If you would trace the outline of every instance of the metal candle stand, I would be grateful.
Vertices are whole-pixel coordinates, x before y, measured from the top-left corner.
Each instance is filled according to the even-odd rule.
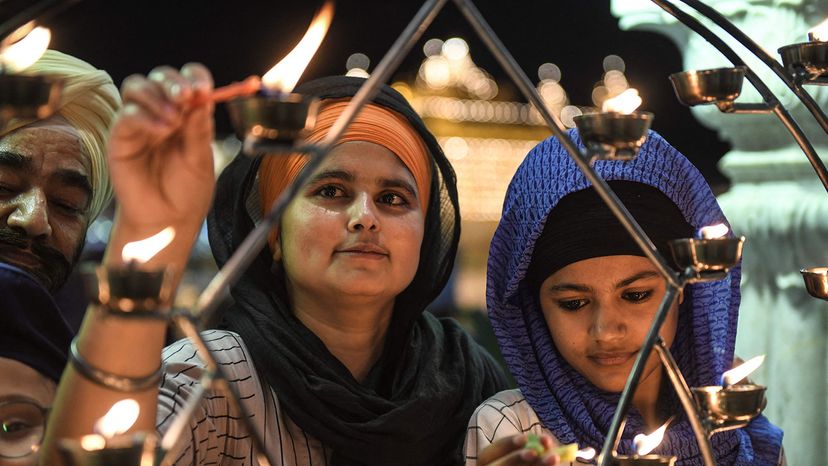
[[[621,123],[624,136],[619,139],[607,139],[602,136],[616,135],[607,122],[613,120],[611,115],[582,118],[581,123],[587,144],[593,143],[588,154],[574,145],[559,125],[526,75],[470,0],[453,0],[457,6],[527,99],[535,105],[547,124],[569,153],[613,213],[659,271],[667,283],[666,293],[628,379],[604,445],[601,464],[671,464],[672,459],[648,455],[627,458],[614,455],[619,430],[642,372],[645,358],[656,347],[675,386],[680,387],[683,378],[667,349],[656,345],[659,330],[680,289],[688,282],[720,278],[727,268],[709,268],[710,262],[698,257],[716,257],[724,251],[740,255],[742,239],[737,240],[735,249],[729,238],[724,249],[720,243],[689,243],[689,261],[699,267],[688,267],[683,275],[674,273],[635,220],[607,184],[592,168],[590,162],[596,158],[633,158],[640,139],[640,132],[646,133],[649,117],[636,122],[638,135],[632,138],[627,131],[631,121]],[[176,314],[176,321],[187,336],[194,340],[202,355],[210,355],[197,332],[196,319],[208,318],[231,286],[263,246],[271,226],[277,222],[287,204],[327,154],[362,107],[375,93],[379,85],[386,80],[448,0],[427,0],[367,80],[321,143],[311,149],[311,160],[297,179],[275,202],[268,216],[255,228],[205,290],[198,302],[194,313],[183,312]],[[678,391],[695,433],[706,465],[714,465],[708,435],[712,434],[710,416],[701,414],[685,383]],[[808,142],[777,101],[766,98],[767,108],[781,117],[804,150],[820,174],[819,162]],[[221,380],[220,373],[211,356],[205,357],[209,369],[216,369],[216,379]],[[743,109],[752,111],[766,111],[764,105]],[[255,139],[247,148],[254,151],[259,141]],[[245,141],[251,135],[253,126],[245,133]],[[593,136],[587,128],[600,128]],[[828,187],[828,176],[820,176]],[[740,110],[729,105],[731,111]]]
[[[828,267],[817,267],[815,268],[808,268],[800,270],[806,285],[806,289],[811,296],[819,299],[828,300]]]
[[[87,293],[93,304],[106,312],[116,312],[121,315],[134,318],[167,319],[172,294],[174,275],[169,268],[156,268],[148,267],[131,260],[125,264],[117,266],[99,266],[92,264],[82,264],[81,273]],[[79,439],[61,439],[58,443],[58,449],[66,466],[152,466],[160,463],[162,453],[158,446],[158,440],[155,433],[138,432],[133,434],[122,434],[109,439],[97,434],[91,434]]]
[[[605,160],[630,160],[636,157],[640,148],[644,143],[654,115],[649,112],[635,112],[627,114],[612,112],[586,114],[578,116],[573,119],[585,144],[591,161],[598,159]]]
[[[698,387],[691,392],[668,350],[657,336],[667,314],[685,283],[722,278],[740,256],[742,239],[691,240],[673,245],[677,258],[687,266],[682,274],[674,273],[651,241],[608,185],[593,169],[590,162],[597,158],[631,159],[641,143],[640,134],[646,132],[651,116],[635,122],[635,117],[618,118],[611,114],[581,117],[579,127],[590,150],[585,152],[575,145],[554,117],[527,76],[470,0],[452,0],[523,94],[538,110],[546,123],[613,213],[667,282],[666,292],[628,378],[603,446],[600,464],[672,464],[673,459],[656,455],[619,456],[614,453],[630,401],[640,379],[646,358],[655,349],[678,393],[698,441],[705,465],[715,465],[708,436],[721,429],[739,427],[761,411],[764,389],[739,386],[724,388]],[[271,464],[262,448],[262,437],[241,407],[238,396],[230,387],[198,331],[198,320],[208,320],[222,299],[265,244],[267,235],[290,201],[328,153],[363,106],[387,80],[448,0],[426,0],[319,145],[296,148],[291,143],[310,124],[308,119],[295,118],[295,111],[273,110],[261,95],[229,105],[238,131],[244,135],[246,151],[256,153],[288,149],[310,151],[310,161],[297,178],[274,203],[269,214],[253,230],[204,291],[192,312],[180,311],[173,313],[173,321],[193,341],[206,365],[208,375],[203,382],[223,391],[245,421],[261,464]],[[733,50],[701,23],[666,0],[651,0],[656,4],[709,41],[737,66],[736,70],[706,70],[673,77],[673,82],[680,100],[688,104],[713,103],[726,113],[771,112],[777,115],[803,150],[827,191],[828,173],[806,136],[774,95]],[[820,43],[796,44],[779,49],[785,62],[783,66],[712,8],[698,0],[682,0],[685,4],[704,15],[745,46],[775,72],[800,99],[823,129],[828,133],[828,119],[801,84],[824,84],[826,65],[824,45]],[[734,91],[741,72],[760,92],[764,102],[759,104],[736,104]],[[823,299],[827,297],[825,269],[803,270],[811,292]],[[192,397],[190,404],[199,402],[199,397]],[[261,122],[279,122],[270,126]],[[639,136],[630,136],[633,128]],[[84,462],[78,464],[104,464]]]
[[[138,433],[133,435],[120,437],[114,443],[110,441],[105,445],[91,447],[84,444],[84,440],[64,439],[59,442],[59,451],[66,466],[152,466],[160,464],[160,453],[157,447],[157,438],[154,433],[148,435]]]
[[[778,49],[784,65],[795,81],[800,84],[819,84],[823,85],[828,84],[828,43],[813,40],[805,43],[800,43],[784,46]]]
[[[651,454],[645,455],[620,455],[614,456],[610,461],[611,466],[671,466],[675,464],[677,458],[670,456],[666,456]]]
[[[232,122],[237,131],[237,135],[243,142],[243,151],[251,155],[280,152],[291,149],[295,141],[303,139],[314,126],[318,112],[319,100],[294,93],[280,93],[273,95],[262,94],[234,99],[226,104]]]

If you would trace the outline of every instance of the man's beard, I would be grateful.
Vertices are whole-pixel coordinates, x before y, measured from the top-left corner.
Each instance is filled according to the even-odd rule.
[[[58,250],[36,240],[32,240],[16,229],[0,228],[0,262],[5,262],[19,267],[31,274],[52,293],[60,289],[67,280],[83,249],[85,237],[81,239],[75,251],[71,262]],[[13,257],[3,257],[3,249],[14,248],[24,251],[28,250],[37,260],[38,264],[34,267],[29,264],[16,263]]]

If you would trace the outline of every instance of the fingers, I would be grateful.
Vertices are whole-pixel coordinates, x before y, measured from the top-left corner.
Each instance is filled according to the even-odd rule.
[[[527,435],[516,435],[497,440],[480,452],[477,463],[481,466],[521,466],[542,465],[551,466],[559,464],[559,459],[555,454],[547,453],[541,456],[536,450],[528,448],[524,448],[527,441]],[[553,440],[547,435],[541,435],[541,441],[548,453],[555,444]]]
[[[213,83],[211,74],[203,65],[195,63],[187,63],[180,71],[168,66],[161,66],[154,69],[145,77],[140,75],[132,75],[124,80],[121,90],[125,105],[132,103],[136,104],[146,110],[151,117],[173,124],[188,110],[198,102],[210,102],[205,97],[212,93]]]
[[[184,135],[186,144],[210,143],[214,136],[214,122],[211,117],[214,105],[210,97],[214,86],[212,75],[204,65],[197,63],[186,63],[181,70],[181,76],[187,80],[193,93],[192,102],[196,104],[186,124]]]
[[[147,118],[155,119],[162,123],[173,124],[176,122],[179,116],[175,105],[166,97],[163,89],[160,84],[140,75],[131,75],[123,81],[121,89],[125,110],[131,107],[133,115],[137,110],[143,112]]]
[[[201,94],[205,95],[211,93],[214,86],[214,82],[211,74],[205,66],[199,63],[186,63],[181,70],[181,75],[189,81],[191,87],[196,94]]]
[[[123,81],[121,90],[124,103],[124,109],[113,130],[117,142],[124,142],[128,138],[142,139],[146,145],[165,139],[177,131],[183,131],[183,137],[193,142],[206,140],[211,142],[213,134],[213,123],[212,119],[213,105],[209,97],[213,88],[213,79],[208,69],[203,65],[195,63],[187,63],[180,71],[168,66],[161,66],[154,69],[146,76],[132,74]]]

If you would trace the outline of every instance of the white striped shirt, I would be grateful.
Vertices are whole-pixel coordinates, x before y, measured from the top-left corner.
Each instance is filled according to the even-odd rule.
[[[482,403],[474,412],[469,422],[464,448],[466,466],[476,466],[479,453],[490,444],[499,439],[525,433],[545,434],[555,439],[551,431],[545,428],[536,414],[525,399],[519,389],[500,391]],[[575,463],[560,463],[563,465],[567,464],[571,465]]]
[[[230,331],[213,330],[201,333],[229,381],[239,394],[243,405],[260,431],[264,433],[264,447],[276,466],[327,466],[331,456],[331,450],[297,426],[281,409],[278,398],[272,389],[264,390],[247,350],[239,335]],[[225,396],[213,390],[207,390],[190,423],[190,429],[184,432],[165,463],[179,465],[257,465],[250,437],[237,413],[231,412]],[[199,384],[205,367],[192,343],[185,339],[168,346],[163,353],[164,374],[159,395],[157,429],[161,436],[169,428],[173,419]]]

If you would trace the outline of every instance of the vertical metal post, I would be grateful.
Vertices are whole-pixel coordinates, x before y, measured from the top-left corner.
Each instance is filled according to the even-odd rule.
[[[600,466],[610,466],[612,457],[622,434],[621,429],[634,393],[638,386],[647,359],[651,353],[659,334],[660,329],[668,313],[675,302],[686,280],[688,273],[679,277],[679,287],[668,283],[666,291],[664,296],[631,370],[612,420],[601,451]]]
[[[712,452],[712,447],[710,443],[710,439],[698,415],[699,411],[691,392],[677,364],[662,338],[658,337],[656,344],[654,348],[658,354],[669,378],[678,396],[687,416],[696,438],[705,465],[710,466],[716,465]]]

